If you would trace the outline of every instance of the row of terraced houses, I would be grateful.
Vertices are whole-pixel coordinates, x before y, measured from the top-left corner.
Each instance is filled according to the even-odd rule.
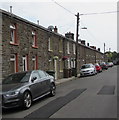
[[[76,55],[75,51],[76,47],[76,43],[74,39],[74,34],[69,32],[69,33],[64,34],[66,35],[64,36],[58,33],[58,29],[55,25],[54,31],[43,27],[37,24],[33,23],[13,14],[2,10],[0,12],[0,22],[1,26],[0,33],[0,58],[1,74],[2,78],[9,74],[17,72],[39,69],[46,71],[55,71],[55,77],[56,79],[60,79],[66,77],[70,77],[74,75],[75,63],[75,59]],[[79,42],[78,45],[78,57],[77,61],[78,65],[78,74],[82,64],[89,63],[95,63],[100,62],[104,60],[104,54],[100,52],[100,49],[96,49],[96,47],[94,46],[89,46],[89,42],[87,45],[83,39],[80,44]]]

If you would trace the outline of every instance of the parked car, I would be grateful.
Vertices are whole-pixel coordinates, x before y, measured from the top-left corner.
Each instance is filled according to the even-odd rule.
[[[49,95],[54,96],[55,94],[56,87],[55,84],[54,77],[41,70],[32,70],[34,71],[22,72],[12,74],[5,78],[2,82],[2,108],[10,108],[22,106],[23,107],[26,109],[30,108],[32,104],[32,102],[46,95],[51,94]]]
[[[95,65],[97,73],[98,72],[102,72],[102,70],[101,66],[97,63]]]
[[[82,66],[80,72],[81,77],[82,76],[95,75],[97,72],[95,66],[92,64],[85,64],[83,65]]]
[[[108,62],[107,65],[109,67],[113,67],[114,63],[113,65],[113,62]]]
[[[108,67],[107,64],[105,62],[101,62],[103,63],[100,63],[100,65],[103,70],[106,69],[107,71]]]

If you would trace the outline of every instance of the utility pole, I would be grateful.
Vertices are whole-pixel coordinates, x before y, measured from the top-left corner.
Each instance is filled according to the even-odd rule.
[[[76,14],[78,15],[74,15],[77,17],[77,23],[76,27],[77,25],[76,30],[76,45],[75,54],[76,52],[75,61],[75,77],[77,77],[77,69],[78,57],[78,39],[79,33],[78,35],[79,29],[79,21],[80,17],[79,19],[79,13]]]
[[[105,61],[105,42],[104,44],[104,63]]]

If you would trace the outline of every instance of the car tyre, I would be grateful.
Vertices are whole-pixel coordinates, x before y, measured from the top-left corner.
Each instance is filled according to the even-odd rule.
[[[29,92],[25,92],[23,98],[23,108],[25,109],[29,109],[31,107],[32,103],[32,98],[30,93]]]
[[[55,96],[56,92],[56,87],[54,83],[52,83],[51,85],[50,92],[50,96],[52,96],[50,97]]]

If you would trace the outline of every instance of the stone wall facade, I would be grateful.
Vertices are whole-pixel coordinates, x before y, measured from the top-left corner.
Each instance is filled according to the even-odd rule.
[[[61,79],[61,78],[74,76],[75,68],[75,62],[76,52],[75,54],[76,43],[73,39],[67,38],[63,36],[55,31],[51,31],[39,25],[35,24],[17,16],[7,12],[3,11],[1,11],[2,17],[2,33],[0,34],[2,37],[2,48],[0,48],[2,52],[2,72],[3,78],[12,73],[30,70],[39,69],[46,71],[55,71],[55,78],[57,79]],[[78,57],[77,61],[78,67],[78,73],[79,73],[81,65],[87,63],[95,63],[100,61],[101,62],[103,57],[103,53],[95,49],[89,47],[80,43],[78,45]]]

